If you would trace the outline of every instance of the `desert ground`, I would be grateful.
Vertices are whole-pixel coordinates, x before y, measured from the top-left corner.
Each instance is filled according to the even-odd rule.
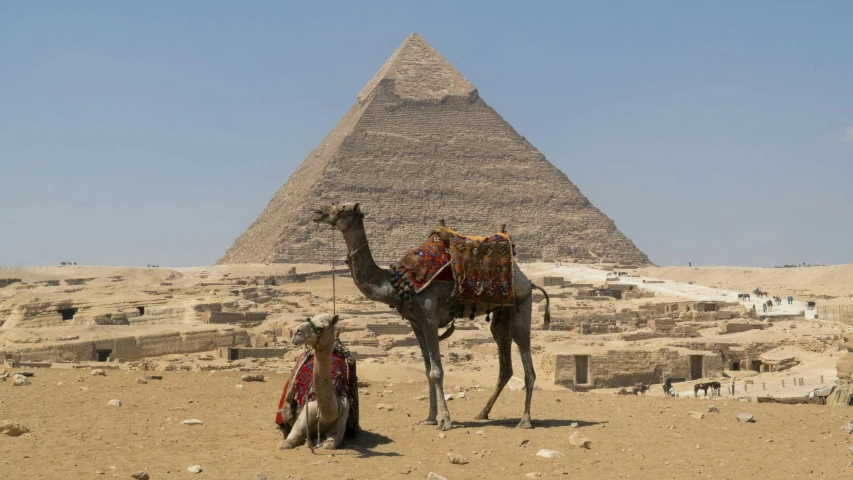
[[[798,397],[834,383],[850,325],[802,316],[807,295],[840,304],[853,292],[853,266],[802,269],[651,268],[631,271],[618,281],[637,286],[636,298],[593,298],[571,285],[604,285],[613,267],[529,262],[521,267],[531,278],[562,277],[566,284],[551,287],[553,323],[566,329],[542,330],[542,298],[534,305],[534,359],[538,374],[532,407],[534,430],[515,429],[523,407],[524,392],[510,381],[486,422],[474,420],[495,386],[498,360],[484,319],[468,322],[442,345],[448,403],[455,426],[445,433],[417,422],[427,416],[427,383],[419,351],[405,332],[376,333],[377,326],[403,326],[394,310],[364,300],[348,277],[336,277],[335,309],[342,315],[341,338],[359,357],[361,436],[347,439],[339,451],[277,450],[281,435],[274,423],[275,410],[298,349],[289,343],[290,328],[309,315],[332,310],[332,284],[327,265],[262,265],[183,268],[66,267],[0,268],[0,278],[20,279],[0,289],[0,349],[6,355],[0,373],[32,372],[28,386],[14,386],[11,377],[0,383],[0,418],[27,426],[29,433],[14,437],[0,434],[0,478],[130,478],[134,472],[145,471],[153,478],[275,479],[368,478],[427,478],[431,472],[446,478],[702,478],[725,479],[778,478],[838,478],[853,473],[853,436],[841,428],[853,419],[853,409],[813,404],[757,403],[757,397]],[[566,352],[607,352],[711,349],[730,344],[728,360],[716,360],[714,374],[703,379],[723,382],[722,396],[694,397],[693,379],[675,383],[678,397],[665,397],[657,382],[646,395],[620,394],[617,374],[604,373],[586,388],[568,383],[548,362]],[[69,357],[65,346],[135,337],[138,342],[165,334],[186,336],[198,331],[232,335],[244,331],[248,343],[283,349],[279,357],[226,359],[218,348],[137,358],[120,358],[98,361]],[[748,304],[731,298],[758,285],[784,297],[792,293],[799,303],[753,318]],[[645,314],[651,307],[682,302],[718,302],[734,318],[722,321],[694,312]],[[732,353],[764,344],[760,359],[769,364],[779,359],[780,371],[730,370]],[[212,308],[221,312],[266,313],[255,325],[204,324],[198,314]],[[581,333],[584,323],[636,314],[639,322],[614,320],[610,330]],[[644,318],[671,319],[682,333],[646,326]],[[762,327],[725,334],[725,322],[746,323]],[[288,276],[293,268],[307,277],[276,284],[263,279]],[[73,320],[57,318],[55,308],[79,308]],[[590,440],[589,448],[573,446],[568,437],[575,433]],[[243,382],[246,373],[263,373],[264,382]],[[465,456],[468,464],[450,464],[447,453]],[[554,459],[536,456],[544,448],[562,453]],[[754,422],[744,423],[735,418],[741,413],[754,414]],[[514,349],[514,372],[523,375]],[[202,425],[182,424],[187,419],[201,419]],[[726,390],[733,381],[738,387],[734,396]],[[193,465],[201,466],[201,474],[187,472]],[[639,340],[627,340],[638,333],[651,335]],[[143,303],[147,313],[134,316]],[[639,368],[628,361],[625,371]],[[115,398],[122,406],[107,406]]]

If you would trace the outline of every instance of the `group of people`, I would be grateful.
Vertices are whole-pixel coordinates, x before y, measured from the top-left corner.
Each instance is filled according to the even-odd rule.
[[[665,395],[675,397],[676,395],[675,390],[671,382],[671,378],[666,378],[663,387]]]
[[[76,262],[60,262],[61,267],[62,266],[66,266],[77,265]]]

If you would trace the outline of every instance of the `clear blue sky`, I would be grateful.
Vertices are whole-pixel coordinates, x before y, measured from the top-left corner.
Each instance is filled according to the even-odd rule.
[[[410,32],[420,33],[478,88],[482,97],[576,183],[584,194],[659,265],[772,265],[787,262],[851,263],[853,254],[853,2],[748,1],[699,2],[225,2],[213,1],[85,2],[6,2],[0,3],[0,265],[45,265],[67,260],[84,264],[181,266],[213,264],[260,213],[274,193],[352,105],[359,91]]]

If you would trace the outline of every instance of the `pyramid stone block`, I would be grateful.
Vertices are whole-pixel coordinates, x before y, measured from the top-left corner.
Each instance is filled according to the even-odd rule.
[[[449,227],[469,236],[491,234],[505,223],[521,258],[548,259],[572,257],[590,261],[607,261],[638,265],[649,265],[649,258],[618,230],[613,222],[593,205],[564,174],[479,97],[478,90],[420,36],[413,34],[406,39],[358,95],[356,103],[317,148],[304,160],[248,229],[234,243],[218,263],[327,262],[331,257],[331,232],[310,222],[312,210],[332,202],[359,202],[368,215],[365,220],[371,251],[379,264],[398,261],[407,251],[422,243],[441,217]],[[344,246],[340,242],[336,257],[342,259]]]

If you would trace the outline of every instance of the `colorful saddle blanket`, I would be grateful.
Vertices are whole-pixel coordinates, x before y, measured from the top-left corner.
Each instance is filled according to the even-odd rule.
[[[514,304],[513,285],[513,246],[508,235],[504,233],[499,233],[489,237],[467,237],[445,227],[439,227],[431,233],[427,242],[404,257],[399,266],[391,265],[391,275],[392,283],[400,295],[407,300],[436,280],[454,280],[453,296],[459,301],[496,306],[508,306]]]
[[[286,435],[295,423],[302,409],[307,403],[316,398],[313,385],[314,354],[313,349],[303,351],[298,359],[284,388],[276,413],[275,422],[284,430]],[[358,403],[356,365],[354,357],[339,340],[335,340],[335,344],[331,364],[330,373],[337,395],[345,395],[349,398],[350,411],[347,426],[347,432],[358,433]]]

